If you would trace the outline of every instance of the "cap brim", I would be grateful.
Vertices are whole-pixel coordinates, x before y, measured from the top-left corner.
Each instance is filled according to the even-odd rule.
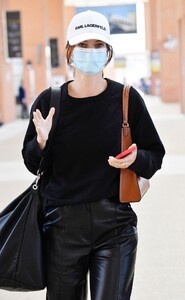
[[[72,38],[68,41],[71,46],[72,44],[72,46],[77,44],[86,40],[92,40],[90,39],[100,40],[106,43],[111,46],[112,46],[112,44],[111,40],[107,37],[97,33],[82,33],[77,36]]]

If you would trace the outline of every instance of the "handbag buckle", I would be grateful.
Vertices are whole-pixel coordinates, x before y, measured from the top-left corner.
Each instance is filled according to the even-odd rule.
[[[122,128],[127,127],[129,127],[129,123],[128,122],[124,120],[122,124]]]
[[[43,173],[42,171],[41,173],[39,169],[37,172],[37,176],[35,180],[35,182],[32,186],[33,189],[36,190],[37,190],[39,185],[38,184],[39,181]]]

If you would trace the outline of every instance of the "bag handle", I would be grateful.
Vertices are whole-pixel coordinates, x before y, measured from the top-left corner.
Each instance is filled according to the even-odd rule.
[[[48,158],[52,144],[52,143],[54,136],[55,131],[57,126],[60,112],[60,106],[62,93],[61,92],[61,87],[51,87],[51,93],[50,104],[49,108],[54,107],[55,109],[55,113],[53,117],[52,127],[50,132],[49,135],[47,148],[40,162],[38,171],[37,172],[37,176],[39,177],[38,181],[43,173],[44,173],[48,166]]]
[[[129,97],[130,85],[125,85],[123,89],[122,103],[123,115],[123,123],[122,127],[129,127],[128,120],[128,111]]]
[[[128,115],[129,97],[130,85],[125,85],[123,89],[122,100],[122,106],[123,114],[122,112],[123,120],[122,126],[121,143],[121,151],[123,151],[127,149],[132,143],[131,140],[131,136],[130,129],[128,121]]]
[[[52,137],[53,139],[54,132],[56,128],[58,122],[60,109],[61,90],[61,87],[51,87],[51,95],[50,104],[50,108],[53,107],[55,108],[55,113],[53,117],[53,121],[51,130],[49,136],[49,143],[51,140]]]

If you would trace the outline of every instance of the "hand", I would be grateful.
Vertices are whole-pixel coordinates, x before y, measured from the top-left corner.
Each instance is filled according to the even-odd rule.
[[[137,156],[137,149],[135,150],[130,154],[121,159],[116,159],[115,157],[111,156],[109,156],[108,162],[110,166],[117,168],[122,168],[124,169],[129,167],[135,160]],[[131,145],[136,145],[134,144],[133,144]],[[131,147],[130,145],[129,149]]]
[[[34,112],[33,113],[33,123],[34,123],[37,134],[37,141],[39,145],[42,150],[45,148],[46,142],[48,139],[48,138],[52,125],[53,116],[55,112],[55,108],[53,107],[52,107],[49,112],[48,116],[44,119],[39,109],[38,109]]]

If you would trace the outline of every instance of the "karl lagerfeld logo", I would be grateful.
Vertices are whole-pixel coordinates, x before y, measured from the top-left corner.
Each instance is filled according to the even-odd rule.
[[[75,30],[86,28],[92,27],[101,29],[102,30],[106,31],[106,27],[100,26],[102,25],[94,24],[83,24],[85,25],[80,25],[75,27]]]

